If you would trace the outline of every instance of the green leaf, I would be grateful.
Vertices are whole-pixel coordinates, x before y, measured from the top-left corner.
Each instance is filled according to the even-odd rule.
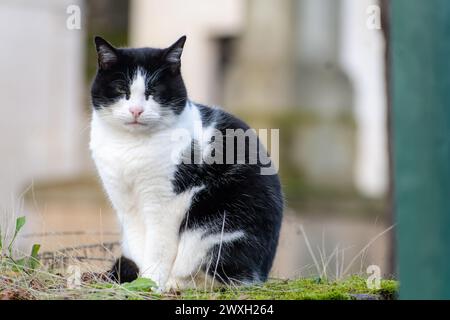
[[[23,271],[23,268],[26,262],[26,258],[21,258],[23,259],[19,259],[14,261],[14,265],[12,267],[13,270],[19,272]]]
[[[156,287],[156,283],[153,280],[145,278],[138,278],[132,282],[123,284],[122,287],[130,291],[150,291],[152,287]]]
[[[20,217],[19,216],[16,220],[16,224],[15,233],[17,234],[25,224],[26,222],[26,217],[24,216]]]
[[[38,253],[40,249],[41,245],[39,244],[34,244],[32,248],[31,255],[31,257],[35,258],[36,259],[37,259]]]
[[[16,224],[15,231],[14,235],[8,247],[8,250],[11,257],[12,255],[12,248],[18,233],[20,233],[19,232],[25,224],[26,220],[26,217],[24,216],[20,217],[19,216],[16,220]]]
[[[40,244],[34,244],[32,248],[30,257],[28,261],[28,264],[31,269],[34,270],[37,266],[39,264],[38,253],[40,249]]]
[[[0,231],[0,258],[2,254],[3,245],[2,241],[2,237],[1,228]]]
[[[109,283],[92,283],[94,284],[89,284],[90,287],[97,289],[109,289],[114,288],[118,286],[117,284]]]
[[[15,265],[20,266],[20,267],[24,266],[25,262],[25,258],[20,259],[16,260],[15,261]]]

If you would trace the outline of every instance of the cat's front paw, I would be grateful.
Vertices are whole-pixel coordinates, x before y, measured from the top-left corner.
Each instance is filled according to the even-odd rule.
[[[165,282],[167,283],[163,285],[159,285],[156,287],[154,287],[152,291],[157,294],[175,294],[179,292],[180,290],[180,289],[176,283],[172,282]]]
[[[157,294],[161,294],[165,293],[165,288],[159,286],[155,288],[154,287],[153,292]]]
[[[180,289],[180,285],[179,281],[176,280],[176,278],[170,277],[166,283],[164,287],[164,291],[167,292],[178,292]]]

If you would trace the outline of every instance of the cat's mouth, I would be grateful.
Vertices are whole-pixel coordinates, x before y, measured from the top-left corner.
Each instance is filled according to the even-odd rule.
[[[140,122],[136,120],[132,122],[129,122],[125,123],[125,125],[130,126],[146,126],[147,124]]]

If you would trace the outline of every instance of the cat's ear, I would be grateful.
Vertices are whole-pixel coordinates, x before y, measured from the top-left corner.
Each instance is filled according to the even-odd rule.
[[[173,65],[172,68],[175,70],[180,67],[181,61],[181,57],[186,40],[186,36],[183,36],[179,39],[173,44],[165,50],[165,60]]]
[[[112,45],[102,38],[98,36],[96,36],[94,40],[95,42],[97,52],[98,56],[98,65],[101,70],[106,70],[112,67],[118,60],[117,50]]]

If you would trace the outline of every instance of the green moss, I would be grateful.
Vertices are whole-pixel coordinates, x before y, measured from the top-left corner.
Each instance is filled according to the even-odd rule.
[[[65,276],[40,266],[32,266],[25,264],[18,265],[16,261],[0,252],[0,300],[8,299],[31,299],[44,300],[67,299],[74,300],[78,299],[89,300],[144,300],[173,299],[196,300],[200,299],[229,300],[348,300],[360,297],[365,297],[383,299],[395,299],[398,285],[395,280],[381,280],[380,289],[368,289],[365,278],[355,275],[339,281],[330,281],[320,278],[303,278],[292,280],[270,280],[263,284],[248,286],[230,286],[212,290],[184,290],[179,292],[159,294],[155,291],[156,283],[148,279],[139,278],[132,282],[123,284],[111,283],[104,275],[96,273],[84,273],[79,282],[72,276]],[[24,225],[25,219],[20,218],[17,220],[16,233]]]
[[[279,280],[273,280],[269,281],[263,285],[222,289],[211,292],[199,290],[188,290],[181,292],[178,298],[192,300],[202,299],[233,300],[237,299],[240,300],[349,300],[354,299],[354,295],[376,295],[377,298],[384,299],[395,299],[397,288],[397,282],[393,280],[381,280],[381,289],[368,289],[364,278],[357,276],[353,276],[341,281],[319,281],[315,279]]]
[[[311,278],[291,280],[271,280],[262,285],[230,287],[213,290],[185,290],[180,292],[168,294],[161,294],[154,292],[154,283],[146,279],[139,279],[132,283],[122,285],[101,281],[90,283],[84,283],[78,288],[70,289],[67,285],[67,277],[39,270],[28,273],[13,271],[10,265],[3,265],[0,269],[0,298],[12,296],[21,299],[54,300],[64,299],[75,300],[158,300],[162,299],[183,300],[324,300],[350,300],[359,295],[371,298],[386,299],[395,299],[398,286],[397,282],[393,280],[382,280],[380,289],[369,290],[363,277],[353,276],[341,281],[329,281]]]

